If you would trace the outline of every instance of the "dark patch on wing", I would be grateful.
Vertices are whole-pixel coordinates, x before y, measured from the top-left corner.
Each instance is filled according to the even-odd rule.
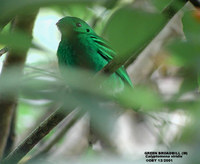
[[[109,59],[105,57],[107,56],[103,55],[103,54],[98,48],[97,53],[103,57],[104,59],[108,61]]]

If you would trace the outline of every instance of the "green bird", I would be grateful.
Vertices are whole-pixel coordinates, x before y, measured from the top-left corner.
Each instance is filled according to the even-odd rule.
[[[66,66],[91,70],[97,72],[103,68],[107,64],[111,61],[116,54],[116,52],[110,47],[108,42],[101,37],[97,35],[91,27],[84,21],[78,18],[74,17],[68,17],[68,16],[59,20],[57,24],[56,24],[58,28],[61,33],[61,40],[57,52],[58,62],[60,67]],[[123,65],[114,73],[110,76],[108,82],[104,84],[114,89],[120,89],[124,87],[124,83],[128,84],[128,85],[132,86],[132,83]]]

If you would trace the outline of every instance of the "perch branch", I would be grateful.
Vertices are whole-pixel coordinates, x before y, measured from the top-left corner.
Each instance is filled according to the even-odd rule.
[[[33,147],[43,138],[59,123],[65,118],[67,114],[65,109],[63,108],[59,108],[59,109],[55,111],[52,115],[45,120],[29,135],[20,145],[3,160],[2,163],[3,164],[18,163]]]
[[[56,143],[63,137],[66,132],[67,131],[73,126],[75,122],[79,119],[80,115],[79,110],[75,110],[73,111],[64,119],[60,128],[55,132],[54,136],[47,141],[37,152],[28,162],[30,162],[46,154],[55,144]]]

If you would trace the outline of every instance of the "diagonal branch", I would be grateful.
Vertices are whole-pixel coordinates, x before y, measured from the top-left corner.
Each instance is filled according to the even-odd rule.
[[[163,10],[162,14],[166,16],[166,22],[163,24],[161,24],[160,29],[148,40],[142,45],[141,46],[137,51],[132,53],[129,55],[124,55],[123,57],[118,55],[119,56],[114,57],[105,67],[98,72],[98,74],[102,73],[111,74],[113,73],[128,61],[131,56],[138,56],[149,44],[161,31],[165,26],[171,19],[185,4],[184,2],[183,4],[183,0],[174,0]],[[181,3],[179,4],[177,6],[177,3]]]
[[[76,122],[79,118],[81,113],[80,112],[78,109],[76,110],[74,110],[68,115],[67,116],[62,122],[61,126],[49,140],[40,148],[39,149],[37,152],[28,162],[29,163],[42,156],[43,156],[56,144],[64,135]]]
[[[33,147],[43,138],[57,125],[65,118],[68,114],[64,108],[59,108],[59,109],[55,111],[52,115],[45,120],[29,135],[20,145],[3,160],[2,163],[3,164],[18,163]]]

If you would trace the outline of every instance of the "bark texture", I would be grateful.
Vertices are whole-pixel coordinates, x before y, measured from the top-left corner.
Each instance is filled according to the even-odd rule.
[[[13,92],[6,93],[0,91],[0,130],[0,160],[2,157],[5,149],[9,134],[13,115],[15,106],[17,103],[17,93],[18,95],[17,89],[14,89]],[[4,85],[2,84],[5,83],[5,80],[8,75],[9,74],[11,69],[15,67],[15,75],[12,80],[18,82],[19,82],[21,76],[22,76],[24,64],[26,60],[26,55],[29,48],[30,47],[24,47],[24,49],[20,51],[13,50],[12,47],[11,47],[7,55],[3,65],[2,72],[0,78],[0,85]],[[28,15],[22,15],[16,16],[12,27],[12,31],[10,32],[22,31],[27,35],[31,38],[30,39],[26,41],[31,43],[32,37],[32,31],[35,18],[37,14],[37,12],[35,12]]]

